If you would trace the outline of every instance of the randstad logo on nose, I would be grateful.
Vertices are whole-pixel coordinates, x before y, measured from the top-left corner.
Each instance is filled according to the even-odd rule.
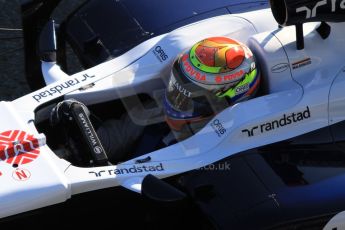
[[[246,129],[242,130],[242,133],[246,133],[249,137],[251,137],[259,133],[262,133],[272,131],[294,123],[300,122],[311,117],[311,113],[308,106],[307,105],[306,110],[299,112],[294,112],[290,114],[283,114],[283,115],[280,119],[274,120],[270,122],[260,124],[249,129]]]

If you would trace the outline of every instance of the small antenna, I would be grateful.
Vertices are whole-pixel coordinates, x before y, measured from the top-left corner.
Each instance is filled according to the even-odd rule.
[[[304,38],[303,27],[303,23],[299,23],[295,25],[296,29],[296,42],[297,50],[301,50],[304,49]]]

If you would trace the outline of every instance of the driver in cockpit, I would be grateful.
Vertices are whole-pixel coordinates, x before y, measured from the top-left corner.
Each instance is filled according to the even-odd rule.
[[[163,104],[164,111],[166,118],[166,122],[172,131],[163,138],[163,142],[167,145],[184,139],[194,134],[204,126],[215,115],[231,105],[248,99],[254,97],[259,87],[260,79],[260,73],[257,67],[255,59],[250,49],[245,45],[235,40],[225,37],[213,37],[202,40],[191,47],[191,48],[180,55],[173,64],[167,88],[164,95]],[[127,116],[120,120],[110,120],[100,127],[97,132],[110,160],[114,162],[122,161],[130,155],[133,157],[133,147],[137,145],[150,145],[146,139],[142,138],[144,131],[144,127],[138,126]]]

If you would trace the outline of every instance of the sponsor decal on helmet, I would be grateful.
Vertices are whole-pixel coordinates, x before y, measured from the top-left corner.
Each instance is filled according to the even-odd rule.
[[[235,91],[235,95],[238,95],[248,91],[249,89],[250,84],[246,83],[248,84],[245,84],[241,86],[236,87]]]
[[[244,129],[243,128],[242,133],[246,133],[249,137],[255,136],[257,134],[268,132],[281,128],[285,126],[300,122],[311,117],[311,113],[308,106],[307,105],[306,110],[299,112],[294,112],[290,114],[283,114],[283,116],[279,119],[264,123],[261,124],[248,129]]]
[[[39,141],[34,136],[27,133],[23,131],[17,130],[12,130],[0,133],[0,159],[3,161],[16,167],[20,165],[27,164],[35,160],[39,156],[40,152],[39,145]]]
[[[153,49],[152,53],[153,51],[153,53],[160,62],[162,62],[166,61],[169,57],[166,53],[161,46],[157,46]]]
[[[137,173],[149,173],[163,171],[165,170],[162,163],[160,163],[156,165],[133,165],[129,167],[123,167],[119,166],[118,168],[106,170],[94,171],[90,171],[89,174],[93,174],[96,177],[110,176],[117,175],[136,174]]]
[[[188,75],[187,76],[192,79],[198,81],[206,81],[206,75],[203,73],[198,71],[189,63],[188,58],[188,54],[185,54],[182,58],[183,68]]]
[[[227,83],[235,81],[237,81],[241,78],[242,78],[245,73],[243,69],[241,69],[241,70],[234,73],[223,76],[220,75],[215,77],[215,82],[219,84],[220,83]]]
[[[171,83],[174,88],[179,92],[183,94],[183,95],[187,97],[191,97],[192,93],[183,87],[180,83],[176,81],[176,80],[172,75],[171,79]]]
[[[278,64],[272,67],[271,70],[272,73],[280,73],[285,71],[289,68],[289,64],[287,63],[282,63]]]
[[[224,84],[234,82],[239,80],[245,75],[245,71],[242,69],[236,72],[232,72],[228,74],[220,75],[206,75],[205,73],[199,72],[196,68],[192,66],[188,60],[188,55],[184,55],[182,58],[183,68],[189,78],[196,81],[200,82],[212,84]]]
[[[306,59],[301,60],[292,64],[292,69],[295,69],[303,67],[307,65],[310,65],[312,62],[310,58],[306,58]]]

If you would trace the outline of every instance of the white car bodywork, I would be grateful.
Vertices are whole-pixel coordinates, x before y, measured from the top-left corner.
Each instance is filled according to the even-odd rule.
[[[332,30],[331,36],[324,41],[315,30],[317,23],[305,24],[305,49],[296,50],[294,27],[288,27],[279,29],[270,11],[266,9],[242,14],[221,16],[201,21],[151,39],[139,45],[122,56],[70,76],[64,74],[55,63],[42,63],[42,69],[48,86],[11,102],[0,102],[0,143],[3,147],[0,164],[0,218],[66,201],[74,194],[120,185],[137,192],[141,192],[141,181],[149,173],[159,178],[164,178],[202,167],[242,151],[290,138],[345,120],[345,95],[343,91],[345,84],[345,61],[342,57],[345,52],[343,23],[331,24]],[[170,66],[178,54],[200,40],[212,36],[228,36],[244,42],[251,48],[259,63],[266,94],[248,101],[239,103],[221,112],[207,125],[194,136],[179,143],[114,166],[87,168],[79,168],[56,156],[46,143],[45,135],[38,132],[34,124],[36,108],[59,97],[74,98],[88,105],[142,93],[153,95],[155,91],[164,88],[164,79],[169,76]],[[16,155],[24,152],[23,143],[11,139],[19,140],[21,137],[13,137],[13,130],[19,130],[34,136],[38,141],[39,156],[28,163],[20,163],[15,167],[6,161],[10,158],[8,151],[12,147]],[[137,164],[136,159],[143,159],[149,156],[151,160],[145,163]],[[217,130],[220,125],[227,131],[221,134]],[[79,89],[92,83],[95,85],[83,90]],[[166,55],[162,58],[160,50]]]

